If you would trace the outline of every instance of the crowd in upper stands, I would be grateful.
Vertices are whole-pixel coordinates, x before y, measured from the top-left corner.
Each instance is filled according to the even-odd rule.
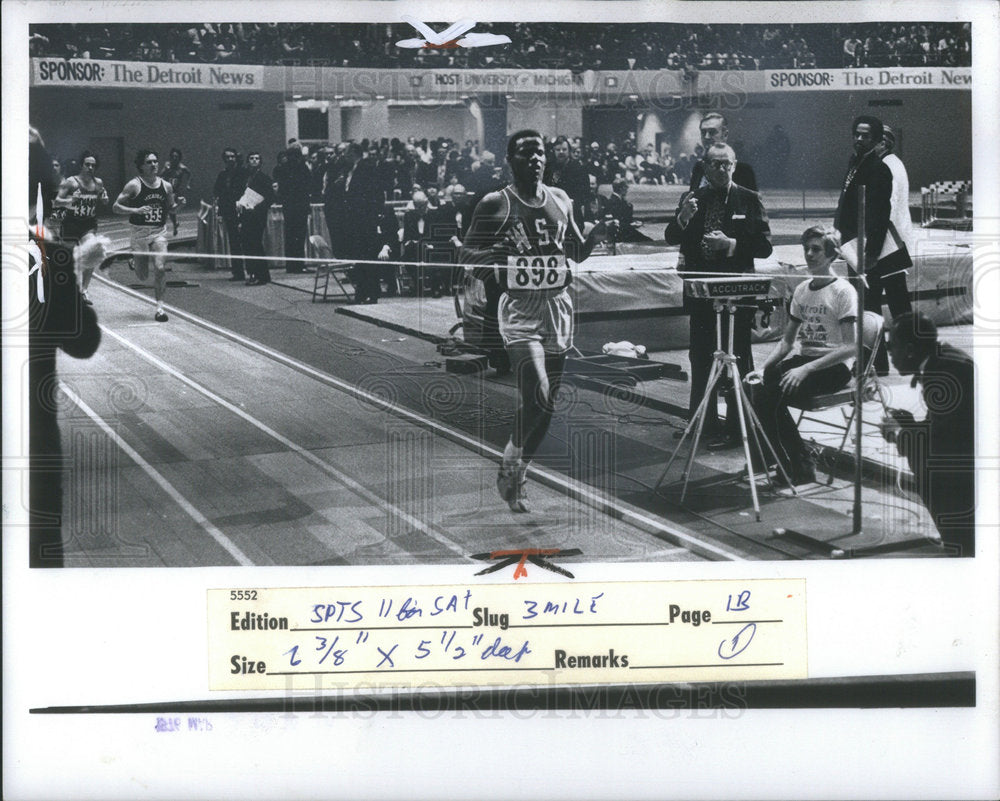
[[[38,24],[30,29],[31,56],[195,63],[225,63],[380,68],[522,68],[585,70],[672,69],[698,70],[727,69],[737,70],[872,67],[971,66],[971,24],[932,22],[820,24],[696,24],[651,23],[593,24],[540,22],[479,24],[475,30],[509,35],[512,43],[501,46],[436,50],[397,48],[395,41],[413,37],[415,32],[403,23],[203,23],[183,24]]]

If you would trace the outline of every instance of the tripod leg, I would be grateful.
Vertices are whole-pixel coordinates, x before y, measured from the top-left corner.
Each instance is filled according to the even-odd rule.
[[[700,441],[705,419],[707,416],[710,403],[715,403],[715,392],[718,383],[723,374],[723,363],[721,358],[715,358],[706,388],[706,392],[700,407],[701,415],[696,426],[694,438],[683,476],[684,482],[680,499],[682,504],[686,496],[690,474]]]
[[[685,430],[681,439],[667,463],[653,490],[658,490],[673,463],[691,432],[699,428],[708,407],[709,392],[707,390]],[[706,386],[714,385],[715,375],[718,363],[713,361]]]

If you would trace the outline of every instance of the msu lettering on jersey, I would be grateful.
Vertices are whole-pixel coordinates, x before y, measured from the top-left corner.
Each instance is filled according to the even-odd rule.
[[[136,208],[149,205],[150,209],[146,212],[130,214],[128,219],[131,224],[141,226],[164,226],[167,216],[167,196],[164,180],[158,180],[156,187],[149,187],[140,178],[140,193],[132,200],[131,205]]]
[[[513,241],[519,254],[508,257],[506,266],[496,266],[496,275],[500,286],[508,291],[527,291],[560,290],[569,285],[571,277],[564,250],[564,239],[568,224],[566,213],[548,187],[542,186],[543,200],[537,207],[527,204],[508,186],[502,192],[508,207],[507,215],[498,234]]]

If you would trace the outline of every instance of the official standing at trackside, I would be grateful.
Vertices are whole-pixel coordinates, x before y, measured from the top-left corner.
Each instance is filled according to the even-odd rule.
[[[231,271],[231,281],[245,281],[244,261],[241,257],[243,252],[240,234],[236,203],[244,193],[246,185],[246,175],[239,165],[237,152],[234,148],[228,147],[223,151],[222,157],[225,167],[218,174],[212,190],[218,215],[223,222],[228,236]]]
[[[857,275],[851,263],[856,264],[856,249],[858,233],[858,186],[865,186],[865,275],[867,286],[864,292],[864,308],[882,314],[883,298],[893,318],[912,309],[906,279],[906,270],[912,266],[908,250],[891,222],[893,183],[892,172],[880,157],[876,147],[884,138],[884,128],[880,119],[862,114],[852,122],[853,151],[843,183],[833,226],[839,231],[851,275]],[[881,376],[888,373],[888,359],[883,348],[879,347],[876,354],[875,369]]]
[[[238,214],[239,234],[241,250],[246,256],[255,257],[246,260],[247,283],[252,286],[269,284],[270,280],[270,273],[264,250],[263,240],[267,222],[268,211],[274,200],[274,194],[271,177],[262,169],[262,155],[258,152],[249,152],[247,159],[247,166],[244,192],[236,204]]]
[[[768,258],[772,251],[769,222],[759,194],[736,184],[732,178],[736,165],[735,152],[726,143],[709,146],[704,158],[704,171],[709,184],[684,195],[675,215],[664,232],[667,244],[678,245],[685,262],[685,278],[714,273],[749,273],[754,271],[754,258]],[[693,415],[704,397],[716,345],[716,317],[711,300],[684,298],[685,307],[690,316],[690,344],[691,382],[689,414]],[[724,430],[718,423],[715,398],[710,401],[703,429],[709,449],[720,450],[740,444],[735,394],[733,388],[726,390],[727,416]],[[756,310],[751,300],[738,309],[735,316],[734,351],[741,376],[753,370],[751,346],[751,329]],[[723,317],[722,342],[728,343],[728,315]]]

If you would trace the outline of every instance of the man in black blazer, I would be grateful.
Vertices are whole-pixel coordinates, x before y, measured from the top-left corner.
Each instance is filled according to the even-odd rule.
[[[389,253],[378,230],[384,204],[373,161],[363,158],[363,148],[357,143],[351,142],[346,150],[347,168],[335,181],[327,196],[325,211],[333,255],[337,258],[370,262],[388,259]],[[352,272],[356,303],[377,303],[381,293],[380,279],[382,270],[378,264],[356,264]]]
[[[725,116],[718,112],[709,112],[701,121],[699,127],[701,143],[706,152],[713,144],[727,144],[729,131]],[[757,191],[758,187],[753,169],[747,162],[737,162],[732,177],[733,182],[746,189]],[[699,160],[693,166],[689,188],[693,191],[708,184],[703,161]]]
[[[284,253],[287,259],[302,259],[305,255],[305,243],[308,227],[308,220],[311,210],[311,174],[303,158],[301,148],[298,144],[293,144],[286,150],[287,160],[280,170],[276,168],[274,176],[277,184],[277,199],[282,207],[284,226]],[[286,260],[286,273],[303,273],[305,269],[302,261]]]
[[[935,324],[920,312],[908,312],[894,319],[891,327],[889,349],[893,364],[902,375],[913,375],[913,382],[920,384],[922,398],[927,410],[925,419],[917,422],[909,412],[896,411],[882,420],[882,433],[887,440],[896,443],[900,454],[906,458],[916,481],[917,490],[932,517],[944,544],[957,556],[975,556],[975,372],[973,360],[963,351],[939,341]]]
[[[772,252],[768,217],[758,194],[735,183],[732,178],[736,164],[735,153],[727,144],[714,144],[707,149],[704,160],[704,171],[709,184],[683,196],[675,216],[664,231],[667,244],[679,244],[684,261],[684,278],[706,273],[734,274],[754,272],[754,258],[767,258]],[[689,412],[693,416],[704,395],[716,345],[716,321],[712,301],[685,298],[685,307],[690,313],[690,340],[691,384]],[[718,450],[740,444],[735,394],[731,388],[726,391],[727,417],[724,430],[718,423],[715,402],[710,402],[704,427],[709,449]],[[735,317],[734,350],[741,376],[753,369],[750,335],[755,309],[751,301],[739,309]],[[723,344],[728,343],[728,318],[723,317]]]
[[[913,265],[908,252],[891,222],[892,174],[875,147],[883,140],[884,126],[879,118],[863,115],[853,120],[852,131],[854,153],[850,159],[833,223],[845,245],[858,237],[858,186],[865,185],[865,252],[867,289],[864,294],[864,308],[882,314],[883,296],[894,318],[912,309],[905,271]],[[881,347],[876,354],[876,370],[883,375],[888,372],[888,359]],[[850,275],[857,274],[850,268]]]
[[[546,185],[563,189],[573,202],[574,218],[582,231],[584,218],[583,209],[590,193],[589,173],[581,163],[570,158],[570,144],[565,136],[559,136],[553,147],[553,159],[547,163],[543,181]]]
[[[405,268],[413,285],[412,293],[416,296],[423,295],[425,282],[440,290],[440,282],[434,283],[437,276],[433,269],[417,266],[417,262],[437,261],[434,225],[436,221],[434,211],[429,206],[428,196],[422,191],[418,190],[412,194],[413,207],[404,213],[402,224],[402,258],[406,263]]]
[[[461,184],[455,184],[437,209],[430,210],[432,235],[431,240],[434,246],[434,261],[455,264],[455,269],[435,268],[430,272],[432,296],[438,296],[434,293],[452,293],[452,288],[459,283],[464,270],[458,263],[458,254],[471,222],[473,210],[465,189]]]

